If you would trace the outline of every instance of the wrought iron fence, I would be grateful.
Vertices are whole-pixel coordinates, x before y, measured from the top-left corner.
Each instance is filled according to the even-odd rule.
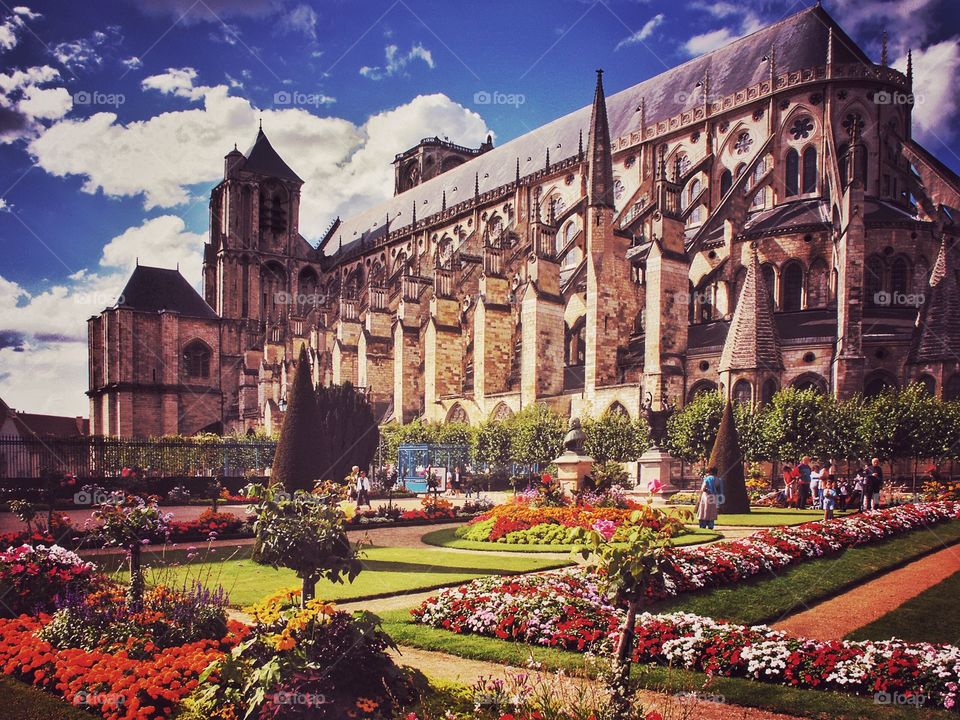
[[[139,468],[151,477],[190,476],[216,476],[241,477],[247,474],[262,475],[272,464],[277,442],[270,440],[219,439],[215,440],[181,439],[136,440],[100,437],[80,438],[22,438],[14,436],[0,436],[0,478],[40,478],[44,472],[55,471],[72,474],[79,478],[108,478],[118,476],[123,468]]]

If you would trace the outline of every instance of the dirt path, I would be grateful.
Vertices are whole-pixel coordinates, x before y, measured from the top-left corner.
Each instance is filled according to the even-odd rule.
[[[706,691],[700,694],[686,694],[670,695],[649,691],[642,691],[638,694],[647,711],[658,710],[667,718],[698,720],[797,720],[791,716],[755,709],[724,704],[721,697],[711,695]],[[444,653],[401,646],[398,652],[393,653],[397,662],[419,670],[432,679],[458,683],[469,686],[474,684],[480,677],[507,678],[522,673],[530,676],[531,670],[457,657]],[[575,686],[583,695],[596,688],[595,681],[567,676],[562,679],[563,690]],[[550,682],[549,674],[532,673],[545,681]]]
[[[947,578],[960,571],[960,543],[933,553],[842,594],[774,624],[773,628],[797,636],[827,641],[842,639],[850,633],[874,621]]]

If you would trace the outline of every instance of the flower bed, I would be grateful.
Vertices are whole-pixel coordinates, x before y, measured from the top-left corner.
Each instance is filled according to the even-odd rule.
[[[640,525],[673,537],[684,533],[682,521],[648,505],[629,503],[628,507],[598,507],[590,505],[536,506],[521,502],[502,504],[479,515],[456,532],[458,538],[472,541],[514,544],[546,544],[567,545],[576,543],[581,530],[591,529],[599,522],[612,529],[613,541],[621,541],[632,526]]]
[[[640,661],[672,663],[717,674],[739,675],[778,682],[859,692],[922,693],[951,708],[956,700],[960,653],[956,648],[896,643],[816,643],[775,634],[765,628],[751,629],[683,615],[646,616],[639,622],[636,654]],[[417,622],[459,633],[472,633],[579,651],[609,651],[623,617],[622,610],[611,605],[602,592],[596,576],[580,567],[510,578],[485,578],[439,592],[412,612]],[[664,592],[669,595],[726,584],[809,559],[834,554],[850,547],[872,543],[960,515],[959,503],[931,503],[896,507],[833,520],[761,531],[745,539],[696,549],[670,548],[664,571]]]
[[[92,587],[95,580],[95,570],[93,564],[82,561],[75,553],[56,545],[50,547],[25,545],[7,549],[0,554],[0,615],[13,615],[50,610],[63,597],[70,593],[81,593]]]

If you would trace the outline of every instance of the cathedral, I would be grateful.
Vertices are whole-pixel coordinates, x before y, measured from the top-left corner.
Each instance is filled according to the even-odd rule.
[[[719,389],[738,402],[765,403],[782,386],[804,387],[844,397],[920,381],[942,398],[960,398],[960,299],[957,248],[960,178],[912,138],[913,74],[889,67],[885,40],[878,64],[868,57],[820,6],[815,6],[606,98],[599,70],[591,104],[500,146],[463,147],[434,136],[396,155],[394,196],[353,217],[335,219],[315,247],[299,233],[301,179],[261,130],[249,151],[226,154],[222,181],[212,190],[201,296],[176,270],[137,266],[116,305],[89,319],[89,392],[92,433],[132,437],[271,429],[281,420],[300,347],[307,346],[314,383],[351,383],[363,389],[381,420],[484,421],[540,402],[572,417],[614,410],[632,415],[680,405],[702,391]]]

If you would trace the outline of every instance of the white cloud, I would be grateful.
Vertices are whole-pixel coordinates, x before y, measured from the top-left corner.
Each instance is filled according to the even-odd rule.
[[[83,119],[63,118],[30,143],[29,148],[42,169],[55,176],[78,176],[84,179],[83,190],[90,193],[101,191],[110,196],[143,196],[145,207],[171,207],[193,200],[206,203],[206,190],[193,199],[194,186],[215,183],[222,177],[223,157],[236,140],[243,150],[255,137],[258,118],[262,115],[265,130],[275,148],[305,181],[301,204],[301,233],[316,240],[333,216],[346,216],[392,195],[392,161],[396,153],[441,130],[456,142],[471,145],[484,141],[489,128],[480,116],[440,94],[417,97],[402,106],[379,113],[360,125],[335,117],[319,117],[298,106],[260,111],[243,98],[230,96],[226,85],[199,89],[189,67],[149,78],[148,87],[183,97],[202,89],[202,107],[163,113],[152,118],[123,125],[113,113],[98,113]]]
[[[359,73],[366,78],[373,80],[378,80],[398,75],[405,75],[407,66],[414,60],[422,61],[432,70],[435,66],[431,51],[419,43],[412,46],[410,50],[406,55],[400,54],[398,46],[392,44],[385,47],[386,65],[377,67],[364,66],[360,68]]]
[[[4,198],[0,198],[0,212],[12,212],[12,206]]]
[[[68,90],[62,87],[44,89],[36,86],[30,86],[24,92],[24,97],[18,104],[18,109],[32,118],[48,120],[55,120],[63,117],[73,108],[73,100]]]
[[[42,17],[39,13],[32,12],[28,7],[18,6],[12,9],[11,14],[4,18],[0,25],[0,52],[11,50],[18,45],[20,33],[26,26],[25,20],[31,20],[38,19]]]
[[[909,47],[918,48],[926,44],[933,32],[943,26],[943,17],[939,10],[940,0],[834,0],[830,5],[830,11],[845,30],[860,41],[861,46],[865,46],[865,41],[877,51],[877,61],[882,28],[888,28],[888,43],[891,55],[904,55]]]
[[[642,28],[626,38],[622,40],[616,45],[615,50],[641,43],[649,38],[655,29],[663,23],[665,16],[663,13],[658,13],[645,23]]]
[[[957,93],[957,88],[960,84],[960,35],[913,52],[913,70],[914,84],[913,91],[916,101],[912,113],[915,135],[923,144],[931,144],[936,140],[947,143],[957,136],[955,129],[955,120],[960,112],[960,98]],[[906,68],[906,55],[894,61],[894,67],[904,72]]]
[[[746,11],[740,21],[739,26],[721,28],[696,35],[688,39],[683,46],[688,55],[695,56],[704,54],[728,44],[733,41],[758,30],[764,26],[763,21],[754,12]],[[720,13],[725,12],[725,8],[721,8]]]
[[[136,263],[173,268],[179,261],[181,272],[195,287],[199,287],[203,244],[206,234],[187,231],[181,217],[163,214],[130,228],[108,242],[104,248],[97,268],[77,271],[63,282],[34,293],[0,276],[0,396],[9,404],[20,409],[71,415],[86,415],[87,350],[86,337],[86,319],[115,302]]]
[[[68,91],[61,87],[51,88],[50,85],[61,81],[59,71],[49,66],[37,66],[24,69],[13,69],[7,73],[0,73],[0,144],[8,144],[17,140],[34,137],[43,130],[42,120],[55,120],[64,116],[72,106],[72,100]]]
[[[277,29],[282,33],[299,34],[316,41],[316,24],[318,20],[318,14],[308,5],[303,3],[284,11],[277,23]]]
[[[201,99],[210,88],[202,86],[195,86],[194,81],[198,75],[197,71],[190,67],[178,68],[170,68],[164,73],[147,77],[141,83],[141,88],[156,90],[164,94],[195,100]]]
[[[129,70],[135,70],[140,69],[143,65],[142,59],[136,56],[131,56],[131,57],[121,60],[121,64]]]

